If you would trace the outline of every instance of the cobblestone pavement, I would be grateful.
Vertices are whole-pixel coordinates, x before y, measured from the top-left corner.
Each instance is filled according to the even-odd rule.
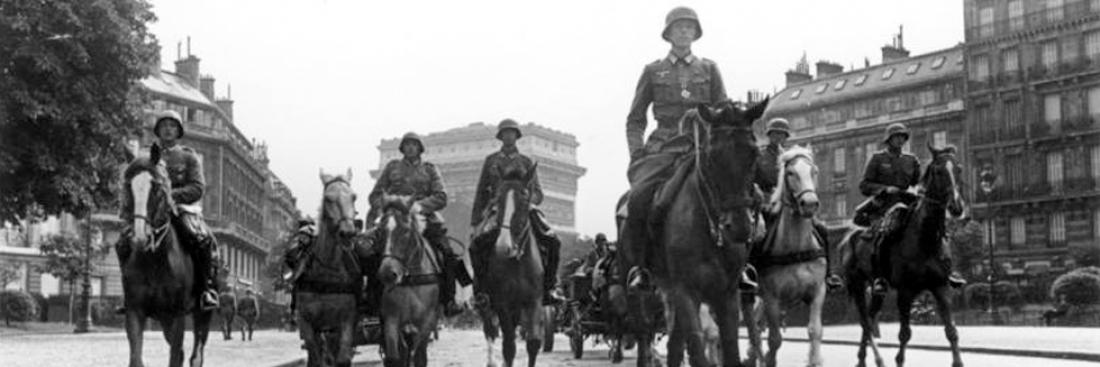
[[[960,346],[965,347],[1032,351],[1056,351],[1093,354],[1100,355],[1100,328],[1068,327],[1009,327],[987,326],[958,326]],[[942,326],[921,325],[912,327],[912,336],[909,345],[948,346]],[[824,338],[828,340],[857,342],[862,332],[858,325],[840,325],[824,327]],[[879,325],[882,337],[879,343],[897,343],[899,323],[884,323]],[[805,328],[791,326],[783,335],[788,338],[805,339],[807,335]]]

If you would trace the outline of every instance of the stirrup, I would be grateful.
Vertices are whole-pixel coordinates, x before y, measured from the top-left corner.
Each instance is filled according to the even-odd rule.
[[[829,274],[826,278],[825,282],[829,290],[830,289],[840,289],[844,287],[844,283],[842,278],[835,274]]]
[[[888,282],[883,278],[877,278],[873,281],[872,288],[872,292],[875,294],[887,294],[889,287]]]
[[[740,281],[738,287],[740,291],[745,292],[755,292],[759,286],[757,282],[750,276],[747,271],[741,273]]]
[[[649,283],[649,271],[639,266],[635,266],[630,269],[627,276],[628,282],[628,287],[633,289],[637,289],[646,288]]]
[[[200,308],[205,311],[215,310],[219,308],[219,300],[216,293],[212,290],[204,291],[200,299]]]
[[[957,273],[953,272],[948,276],[948,284],[953,288],[959,288],[967,284],[967,281],[957,274]]]

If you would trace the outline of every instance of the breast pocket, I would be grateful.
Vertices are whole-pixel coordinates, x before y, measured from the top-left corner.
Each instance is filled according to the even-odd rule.
[[[674,74],[670,71],[661,71],[654,74],[650,81],[652,87],[654,100],[660,102],[668,102],[677,101],[679,98],[679,86],[674,79]]]
[[[689,90],[691,93],[691,99],[695,101],[704,102],[711,102],[712,95],[711,94],[711,80],[710,76],[703,73],[697,73],[692,76],[689,85]]]

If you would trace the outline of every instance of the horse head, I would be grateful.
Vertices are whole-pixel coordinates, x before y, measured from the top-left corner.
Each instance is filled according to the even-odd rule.
[[[161,245],[171,228],[171,215],[175,207],[171,195],[171,183],[169,179],[165,162],[161,160],[160,147],[155,143],[151,148],[148,156],[138,156],[129,164],[124,172],[124,189],[123,218],[131,222],[133,232],[131,239],[138,249],[145,251],[154,251]]]
[[[393,284],[400,283],[409,272],[408,268],[416,255],[418,249],[422,249],[422,236],[417,232],[422,232],[425,227],[424,217],[411,213],[411,208],[415,200],[412,196],[384,194],[382,200],[382,218],[381,227],[384,239],[383,258],[377,273],[378,277],[386,284]]]
[[[530,235],[529,225],[530,199],[529,187],[536,175],[537,163],[525,172],[514,169],[503,172],[501,183],[497,191],[496,203],[500,213],[497,224],[499,231],[495,246],[496,254],[516,258],[523,254],[523,248],[520,246],[531,239],[525,237]]]
[[[820,205],[819,199],[816,190],[816,182],[818,169],[813,160],[812,152],[807,148],[800,146],[795,146],[782,153],[778,159],[781,169],[777,182],[777,190],[773,193],[772,202],[792,207],[797,215],[806,218],[812,217]]]
[[[965,217],[966,205],[959,191],[961,172],[962,168],[956,161],[956,149],[952,144],[939,150],[929,143],[927,147],[932,156],[932,160],[927,167],[922,178],[922,185],[925,191],[925,197],[939,203],[946,204],[947,212],[956,218]]]
[[[763,114],[768,104],[768,99],[746,108],[743,104],[726,100],[710,105],[701,104],[696,109],[703,122],[702,131],[696,133],[696,172],[700,174],[699,180],[704,193],[709,193],[707,201],[715,202],[719,211],[725,214],[720,225],[732,230],[736,241],[747,239],[751,224],[748,210],[753,176],[748,172],[753,172],[759,152],[756,146],[754,134],[751,127],[753,122]]]
[[[349,237],[355,234],[354,220],[355,212],[354,204],[357,196],[351,187],[352,172],[349,167],[345,175],[330,175],[321,170],[319,175],[323,185],[323,201],[320,216],[320,232],[336,232],[342,236]]]

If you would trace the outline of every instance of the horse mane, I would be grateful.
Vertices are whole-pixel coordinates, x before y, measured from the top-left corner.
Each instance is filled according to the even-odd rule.
[[[786,179],[785,168],[787,163],[797,158],[804,157],[813,162],[813,155],[811,149],[801,146],[796,145],[784,151],[778,158],[779,168],[777,173],[778,177],[776,187],[772,194],[770,202],[773,206],[781,202],[783,193],[786,191],[786,186],[785,177]]]

